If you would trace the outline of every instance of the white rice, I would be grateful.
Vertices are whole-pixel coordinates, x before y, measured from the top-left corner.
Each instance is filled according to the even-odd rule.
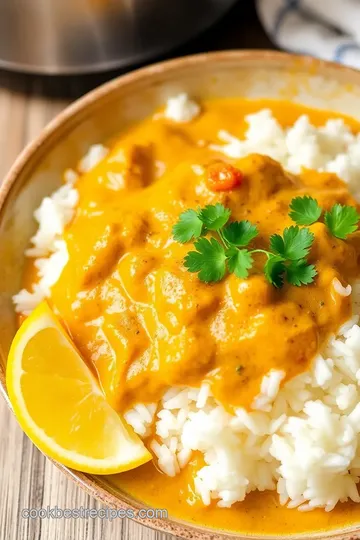
[[[62,237],[65,226],[72,220],[74,213],[74,209],[78,202],[78,191],[70,184],[65,184],[56,191],[49,197],[45,197],[42,201],[38,209],[34,211],[34,216],[39,225],[37,232],[30,240],[34,246],[26,250],[25,254],[30,257],[36,257],[47,256],[50,252],[54,251],[54,242]]]
[[[78,173],[72,169],[65,169],[64,174],[65,184],[50,196],[43,199],[39,207],[34,213],[35,220],[39,225],[37,232],[29,241],[34,245],[26,250],[25,256],[35,258],[34,264],[38,271],[38,283],[34,284],[30,290],[23,289],[13,297],[15,311],[24,315],[28,316],[42,300],[50,295],[50,289],[58,280],[68,260],[68,253],[66,243],[63,238],[66,225],[73,219],[79,196],[78,192],[74,185],[79,177]],[[108,149],[101,145],[93,145],[79,165],[79,171],[87,171],[96,166],[103,157],[107,155]]]
[[[106,147],[101,144],[95,144],[90,147],[88,152],[82,159],[79,164],[78,168],[81,173],[85,173],[88,172],[99,164],[107,155],[109,151]]]
[[[38,283],[33,284],[32,291],[23,289],[13,297],[16,312],[20,312],[24,315],[28,316],[42,300],[50,295],[50,288],[56,283],[60,276],[64,267],[68,261],[68,253],[65,241],[59,239],[54,241],[52,248],[54,251],[48,257],[35,259],[34,264],[37,269],[37,274],[39,279]]]
[[[224,130],[218,131],[218,137],[222,144],[212,144],[212,149],[231,158],[240,158],[254,152],[261,153],[267,155],[280,162],[287,170],[296,174],[304,167],[317,170],[335,173],[348,184],[353,193],[360,194],[360,134],[353,135],[350,129],[342,119],[329,119],[324,126],[316,127],[311,124],[307,115],[300,116],[292,127],[284,129],[274,117],[269,109],[265,109],[244,118],[248,124],[248,128],[245,134],[245,138],[241,140]]]
[[[357,315],[337,335],[331,338],[325,351],[314,360],[311,371],[300,375],[287,382],[279,389],[284,372],[272,370],[263,380],[260,395],[255,399],[250,412],[240,408],[230,415],[211,395],[209,385],[205,382],[199,390],[186,388],[172,389],[165,394],[153,419],[153,433],[148,443],[160,469],[169,476],[173,476],[189,462],[194,451],[202,451],[206,465],[198,471],[194,480],[195,489],[206,506],[214,499],[219,507],[229,507],[237,501],[242,501],[250,491],[277,490],[281,503],[303,511],[318,507],[330,512],[339,501],[351,500],[360,502],[357,486],[360,475],[360,329]],[[138,416],[135,425],[131,420],[131,411],[127,411],[126,419],[140,435],[144,428]],[[147,414],[145,438],[149,436],[151,426]]]
[[[12,299],[15,307],[15,311],[27,317],[45,297],[46,293],[40,283],[35,283],[32,287],[30,292],[26,289],[21,289],[18,293],[14,295]]]
[[[77,172],[72,169],[69,168],[64,171],[64,175],[63,176],[64,182],[69,184],[73,184],[78,180],[79,176]]]
[[[336,293],[337,293],[341,296],[345,297],[350,296],[352,289],[351,285],[348,284],[346,287],[343,287],[339,280],[336,278],[334,278],[332,282],[332,285]]]
[[[199,104],[189,98],[189,97],[186,93],[182,93],[178,95],[168,99],[166,105],[164,113],[165,118],[173,121],[179,123],[184,123],[189,122],[199,115],[201,110]]]
[[[360,503],[357,487],[360,476],[360,327],[358,323],[360,311],[360,282],[344,287],[339,280],[333,280],[334,295],[351,296],[355,314],[330,340],[325,350],[314,359],[311,369],[280,386],[285,374],[272,369],[263,379],[259,395],[255,398],[250,411],[240,408],[230,414],[212,396],[209,384],[204,382],[200,388],[170,388],[164,395],[160,403],[146,404],[139,403],[124,415],[126,420],[140,436],[146,440],[160,469],[169,476],[174,476],[191,461],[194,451],[202,452],[205,464],[195,475],[194,488],[206,506],[214,500],[219,507],[229,507],[254,490],[277,490],[281,504],[304,511],[319,507],[329,511],[340,501],[352,500]],[[213,150],[236,159],[253,152],[266,154],[281,162],[286,169],[295,173],[306,167],[335,173],[348,183],[353,192],[360,193],[360,136],[352,134],[342,120],[330,120],[319,129],[310,124],[308,117],[302,116],[290,129],[283,129],[267,109],[246,117],[249,125],[243,141],[223,130],[217,136],[223,144],[212,144]],[[17,312],[29,314],[56,282],[68,258],[66,244],[63,238],[64,229],[73,217],[78,197],[75,185],[79,174],[69,168],[64,175],[67,184],[42,202],[35,215],[39,228],[26,255],[35,257],[40,280],[30,291],[23,290],[13,297]],[[187,122],[200,113],[200,107],[182,94],[169,100],[165,109],[165,117],[176,122]],[[88,171],[107,155],[108,149],[96,144],[80,163],[79,172]],[[201,174],[201,166],[194,165],[194,174]]]
[[[157,408],[157,404],[152,404],[146,405],[139,403],[132,409],[128,411],[123,415],[127,423],[131,425],[136,433],[145,438],[151,434],[151,427],[153,423],[155,413]]]

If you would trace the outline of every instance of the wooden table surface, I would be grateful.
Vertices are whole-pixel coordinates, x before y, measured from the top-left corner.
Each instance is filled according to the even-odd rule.
[[[152,531],[130,520],[107,521],[100,519],[24,519],[21,515],[22,509],[51,507],[68,508],[101,508],[100,504],[77,487],[40,453],[22,432],[4,401],[0,399],[0,540],[101,540],[170,540],[171,536]],[[0,71],[0,179],[4,176],[23,147],[37,135],[45,125],[69,103],[93,87],[119,73],[80,77],[38,77],[12,74]],[[237,48],[272,48],[260,25],[251,2],[241,0],[221,22],[205,34],[176,52],[174,56],[210,50]]]

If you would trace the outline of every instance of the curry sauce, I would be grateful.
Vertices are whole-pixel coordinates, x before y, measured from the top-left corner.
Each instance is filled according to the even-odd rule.
[[[268,282],[261,271],[264,261],[262,253],[256,254],[254,267],[249,278],[243,281],[232,274],[211,285],[203,283],[183,267],[183,260],[190,247],[173,241],[172,228],[183,210],[220,202],[232,211],[231,220],[248,220],[257,225],[259,234],[253,242],[254,248],[267,249],[270,236],[293,224],[288,214],[290,200],[299,195],[312,195],[326,211],[335,203],[357,205],[345,184],[333,174],[304,170],[299,176],[285,172],[279,164],[268,157],[256,154],[230,161],[210,148],[209,141],[215,141],[220,127],[241,138],[246,128],[244,116],[268,106],[283,126],[290,125],[302,114],[308,113],[313,124],[320,125],[328,119],[329,113],[311,110],[285,102],[233,100],[211,100],[204,104],[202,114],[190,124],[174,124],[158,115],[134,127],[115,141],[106,159],[78,180],[77,187],[80,197],[77,213],[65,234],[70,260],[52,291],[50,303],[62,320],[83,357],[94,371],[109,402],[120,412],[137,402],[157,402],[169,386],[199,386],[205,380],[210,383],[213,396],[230,411],[237,407],[249,408],[259,391],[262,378],[272,369],[284,370],[288,379],[308,369],[310,363],[331,334],[351,315],[350,298],[337,294],[332,285],[335,277],[345,286],[358,275],[360,238],[356,232],[346,243],[330,235],[323,222],[309,226],[315,237],[308,260],[317,267],[318,276],[311,285],[300,287],[286,285],[278,290]],[[281,522],[281,532],[317,529],[357,519],[355,505],[340,506],[329,516],[319,510],[307,516],[278,507],[276,493],[254,494],[230,509],[202,508],[183,503],[191,494],[191,470],[193,463],[175,479],[165,477],[149,464],[114,480],[138,498],[158,507],[167,506],[172,513],[190,520],[228,529],[273,533],[279,532],[275,517]],[[214,160],[228,161],[242,172],[243,179],[240,185],[229,191],[212,191],[206,181],[206,169]],[[355,123],[347,119],[347,123],[357,130]],[[283,531],[285,517],[288,529]]]
[[[233,220],[247,219],[258,226],[259,234],[254,243],[254,248],[267,248],[272,233],[280,233],[293,223],[288,215],[291,198],[305,193],[314,196],[323,208],[328,209],[336,202],[355,204],[345,185],[333,175],[308,171],[302,178],[284,172],[278,163],[265,156],[253,155],[232,162],[243,174],[244,180],[237,189],[217,193],[208,189],[204,177],[194,172],[193,165],[205,166],[214,159],[214,153],[204,141],[206,136],[215,140],[218,125],[236,131],[226,112],[237,106],[245,113],[246,104],[210,103],[203,115],[193,123],[179,127],[163,120],[148,120],[120,139],[104,162],[80,179],[77,186],[80,196],[78,213],[66,233],[69,261],[53,291],[51,300],[85,359],[94,367],[107,398],[116,409],[123,410],[138,401],[147,402],[158,401],[167,387],[180,385],[199,386],[204,379],[210,380],[213,395],[227,407],[249,406],[258,392],[262,378],[271,369],[283,369],[288,379],[307,369],[309,363],[330,333],[335,331],[350,315],[350,300],[335,293],[331,285],[335,277],[346,284],[358,271],[356,235],[346,243],[329,235],[324,224],[316,223],[310,227],[316,237],[309,257],[319,270],[315,283],[305,287],[284,286],[279,291],[266,281],[264,275],[255,271],[248,280],[239,280],[234,274],[210,286],[185,270],[182,261],[190,247],[172,240],[172,228],[182,210],[219,202],[231,209]],[[260,253],[256,258],[255,265],[264,264]],[[111,182],[121,182],[115,191]]]

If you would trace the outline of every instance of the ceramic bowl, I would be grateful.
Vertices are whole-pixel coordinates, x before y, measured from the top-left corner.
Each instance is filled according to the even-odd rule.
[[[289,99],[307,105],[351,115],[360,119],[360,72],[309,58],[264,51],[229,51],[182,58],[151,66],[118,78],[100,87],[76,102],[59,115],[19,157],[1,187],[0,196],[0,383],[6,399],[5,373],[7,353],[16,329],[16,319],[11,298],[20,288],[24,262],[24,250],[35,228],[32,215],[42,198],[58,186],[64,169],[75,164],[91,145],[108,139],[149,114],[170,96],[185,91],[196,98],[240,96]],[[139,508],[145,505],[109,485],[104,478],[91,476],[61,467],[77,484],[106,505],[119,508]],[[190,524],[170,516],[169,519],[141,521],[146,525],[182,538],[202,540],[217,540],[234,537],[240,539],[245,537]],[[340,540],[360,538],[360,525],[349,529],[312,535],[306,534],[306,538],[323,538]]]

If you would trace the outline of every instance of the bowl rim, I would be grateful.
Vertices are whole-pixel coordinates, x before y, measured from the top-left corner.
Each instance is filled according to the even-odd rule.
[[[176,58],[155,63],[118,76],[92,90],[69,105],[45,126],[37,137],[26,145],[14,162],[0,186],[0,216],[12,188],[23,170],[50,136],[54,135],[58,129],[64,126],[88,107],[117,89],[160,73],[177,71],[181,67],[208,63],[219,63],[231,61],[243,62],[249,60],[266,64],[270,62],[286,65],[294,65],[295,61],[297,67],[306,67],[310,70],[325,68],[331,68],[352,77],[357,77],[360,85],[360,72],[352,68],[339,64],[314,58],[309,56],[292,54],[272,50],[254,49],[236,50],[219,51],[190,55]],[[250,539],[277,540],[278,536],[267,535],[259,536],[240,534],[230,531],[206,528],[200,524],[194,525],[178,518],[159,518],[151,519],[147,517],[136,521],[154,530],[172,534],[179,538],[198,540],[229,540],[229,538]],[[82,472],[73,470],[44,455],[69,478],[93,497],[108,507],[127,510],[136,510],[140,508],[150,508],[147,504],[138,503],[134,501],[130,503],[120,498],[95,481],[93,476]],[[309,534],[314,540],[325,538],[333,540],[354,540],[358,537],[355,530],[345,531],[336,530],[292,535],[291,538],[309,538]],[[12,412],[12,408],[7,393],[5,378],[5,369],[0,362],[0,392]],[[285,539],[290,536],[281,536]]]

